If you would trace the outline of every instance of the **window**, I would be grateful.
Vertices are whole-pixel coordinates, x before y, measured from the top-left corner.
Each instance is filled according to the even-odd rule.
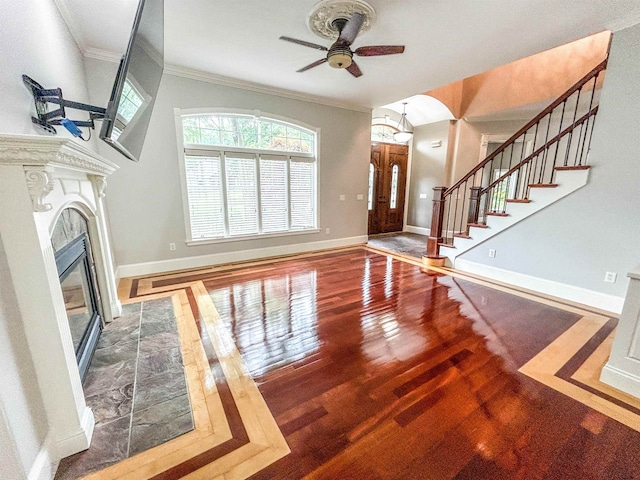
[[[372,125],[371,130],[371,141],[373,142],[396,143],[404,144],[407,142],[397,142],[394,138],[393,134],[399,130],[391,126],[387,125]]]
[[[125,80],[112,135],[114,139],[118,139],[123,133],[126,126],[130,124],[134,124],[148,105],[151,99],[130,75]]]
[[[517,187],[518,173],[517,171],[494,186],[491,197],[491,202],[490,211],[505,211],[506,207],[506,199],[515,197],[515,191]],[[494,181],[499,179],[503,175],[507,173],[508,169],[494,169]]]
[[[398,165],[394,165],[392,169],[391,189],[390,196],[390,207],[388,208],[395,209],[396,207],[397,201],[398,179],[399,169]]]
[[[198,242],[310,231],[317,232],[317,182],[315,148],[316,134],[304,128],[279,121],[245,115],[208,115],[180,116],[184,144],[183,167],[184,179],[183,184],[186,201],[188,241]]]
[[[374,181],[375,177],[374,176],[374,166],[371,162],[369,168],[369,172],[368,199],[368,209],[370,212],[373,208]]]
[[[183,117],[184,143],[200,144],[270,150],[307,153],[311,154],[315,153],[314,134],[299,127],[267,119],[244,115],[196,115]]]

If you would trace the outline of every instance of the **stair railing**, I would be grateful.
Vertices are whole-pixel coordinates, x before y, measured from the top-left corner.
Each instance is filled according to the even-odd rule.
[[[486,227],[486,218],[492,215],[507,216],[508,203],[528,203],[530,190],[534,188],[554,187],[555,173],[560,170],[588,168],[587,159],[598,107],[598,79],[606,67],[606,59],[591,71],[449,188],[443,187],[434,188],[432,223],[427,245],[427,256],[438,258],[440,246],[453,246],[454,237],[469,238],[469,226]]]

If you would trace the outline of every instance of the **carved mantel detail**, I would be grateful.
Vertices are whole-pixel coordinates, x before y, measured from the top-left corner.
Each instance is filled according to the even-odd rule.
[[[107,185],[106,177],[99,175],[88,175],[93,184],[97,194],[100,198],[105,197],[105,193]]]
[[[52,206],[50,203],[46,203],[45,200],[46,196],[53,190],[55,182],[54,182],[50,169],[43,167],[27,167],[25,170],[26,183],[31,197],[34,212],[43,212],[51,210]]]

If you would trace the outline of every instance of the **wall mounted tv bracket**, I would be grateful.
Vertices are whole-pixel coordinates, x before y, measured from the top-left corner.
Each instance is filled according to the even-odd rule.
[[[68,129],[72,135],[82,138],[79,127],[95,128],[94,120],[101,120],[105,118],[106,113],[106,109],[82,103],[70,101],[64,99],[60,88],[52,89],[45,89],[39,84],[26,75],[21,75],[25,85],[32,93],[35,104],[37,117],[32,117],[32,122],[42,128],[47,132],[53,134],[58,134],[54,126],[61,125]],[[89,120],[71,120],[66,118],[65,107],[89,112]],[[56,109],[49,111],[48,103],[58,105]]]

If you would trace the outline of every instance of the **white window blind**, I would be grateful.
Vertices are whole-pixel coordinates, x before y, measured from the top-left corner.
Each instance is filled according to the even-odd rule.
[[[262,233],[268,233],[286,231],[288,227],[287,186],[287,158],[270,158],[260,157],[260,193],[262,217]]]
[[[185,202],[188,208],[187,239],[194,242],[275,235],[317,230],[317,160],[315,156],[316,134],[303,127],[252,115],[236,114],[215,114],[181,116],[184,151],[183,161],[184,179],[183,185]]]
[[[228,225],[230,235],[246,235],[258,233],[258,218],[257,175],[255,158],[237,158],[226,156],[225,161]]]
[[[306,229],[315,227],[315,165],[313,162],[296,160],[292,157],[290,164],[290,197],[291,219],[291,229]]]
[[[193,156],[185,155],[185,168],[189,213],[191,229],[192,239],[224,237],[225,233],[223,209],[224,211],[220,156]]]

